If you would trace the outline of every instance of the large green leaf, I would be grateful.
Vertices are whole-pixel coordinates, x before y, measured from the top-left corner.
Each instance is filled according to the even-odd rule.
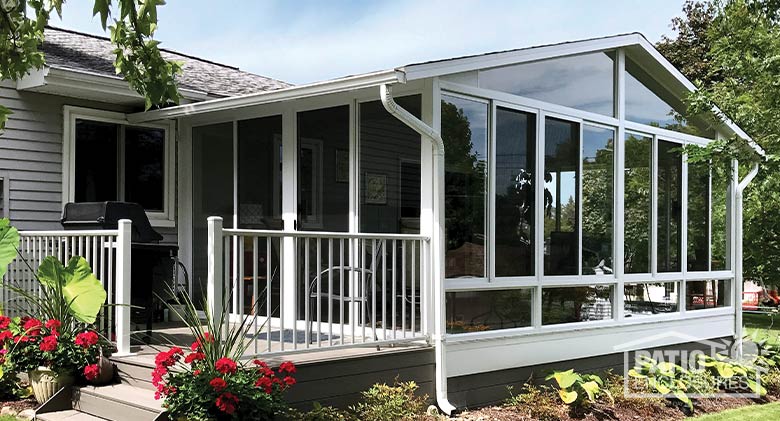
[[[586,393],[590,401],[594,401],[596,396],[600,391],[599,385],[594,381],[588,381],[580,384],[582,388]]]
[[[2,278],[6,272],[9,264],[13,261],[17,254],[17,250],[19,245],[19,235],[17,230],[12,226],[7,218],[0,219],[0,278]]]
[[[49,256],[44,259],[39,267],[38,276],[41,284],[53,289],[62,288],[62,296],[69,304],[70,311],[77,320],[87,323],[94,323],[97,315],[106,300],[107,294],[102,284],[92,272],[90,265],[83,257],[77,256],[72,257],[66,268],[56,257]]]
[[[561,390],[558,390],[559,395],[565,404],[570,404],[576,401],[579,394],[575,391],[568,391],[563,389],[559,389]]]
[[[566,371],[557,371],[548,376],[547,375],[547,379],[555,379],[556,382],[561,389],[566,389],[572,386],[576,382],[582,378],[571,369]]]

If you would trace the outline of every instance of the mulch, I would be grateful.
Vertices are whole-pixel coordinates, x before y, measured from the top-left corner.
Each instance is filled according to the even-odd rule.
[[[0,401],[0,408],[6,407],[10,407],[13,411],[18,413],[26,409],[35,409],[38,405],[35,399],[31,397],[32,398],[18,400],[4,401]]]

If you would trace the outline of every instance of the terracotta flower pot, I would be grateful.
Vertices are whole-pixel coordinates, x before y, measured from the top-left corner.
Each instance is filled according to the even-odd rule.
[[[41,404],[50,399],[56,392],[65,387],[71,386],[74,382],[74,378],[70,373],[64,372],[57,372],[45,367],[39,367],[39,369],[29,372],[29,379],[37,402]]]

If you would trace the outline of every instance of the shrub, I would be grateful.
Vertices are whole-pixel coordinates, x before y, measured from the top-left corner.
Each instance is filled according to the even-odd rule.
[[[415,393],[419,387],[414,381],[400,382],[396,379],[393,386],[385,384],[375,384],[368,390],[361,393],[363,401],[349,408],[361,421],[389,421],[414,419],[425,413],[428,399],[428,395],[418,396]]]
[[[545,386],[538,387],[526,382],[521,390],[521,394],[513,395],[511,386],[508,388],[510,396],[505,402],[505,406],[510,407],[523,412],[532,418],[544,421],[559,421],[561,418],[561,412],[558,398]]]

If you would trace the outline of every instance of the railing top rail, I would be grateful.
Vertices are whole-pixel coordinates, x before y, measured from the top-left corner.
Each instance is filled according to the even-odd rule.
[[[19,231],[19,235],[22,237],[41,237],[45,236],[66,237],[101,236],[118,236],[118,230],[61,230],[59,231]]]
[[[379,233],[359,233],[337,232],[305,231],[264,230],[236,229],[224,229],[223,232],[228,235],[267,237],[280,237],[340,239],[358,239],[413,240],[429,241],[429,237],[417,234],[401,234]]]

